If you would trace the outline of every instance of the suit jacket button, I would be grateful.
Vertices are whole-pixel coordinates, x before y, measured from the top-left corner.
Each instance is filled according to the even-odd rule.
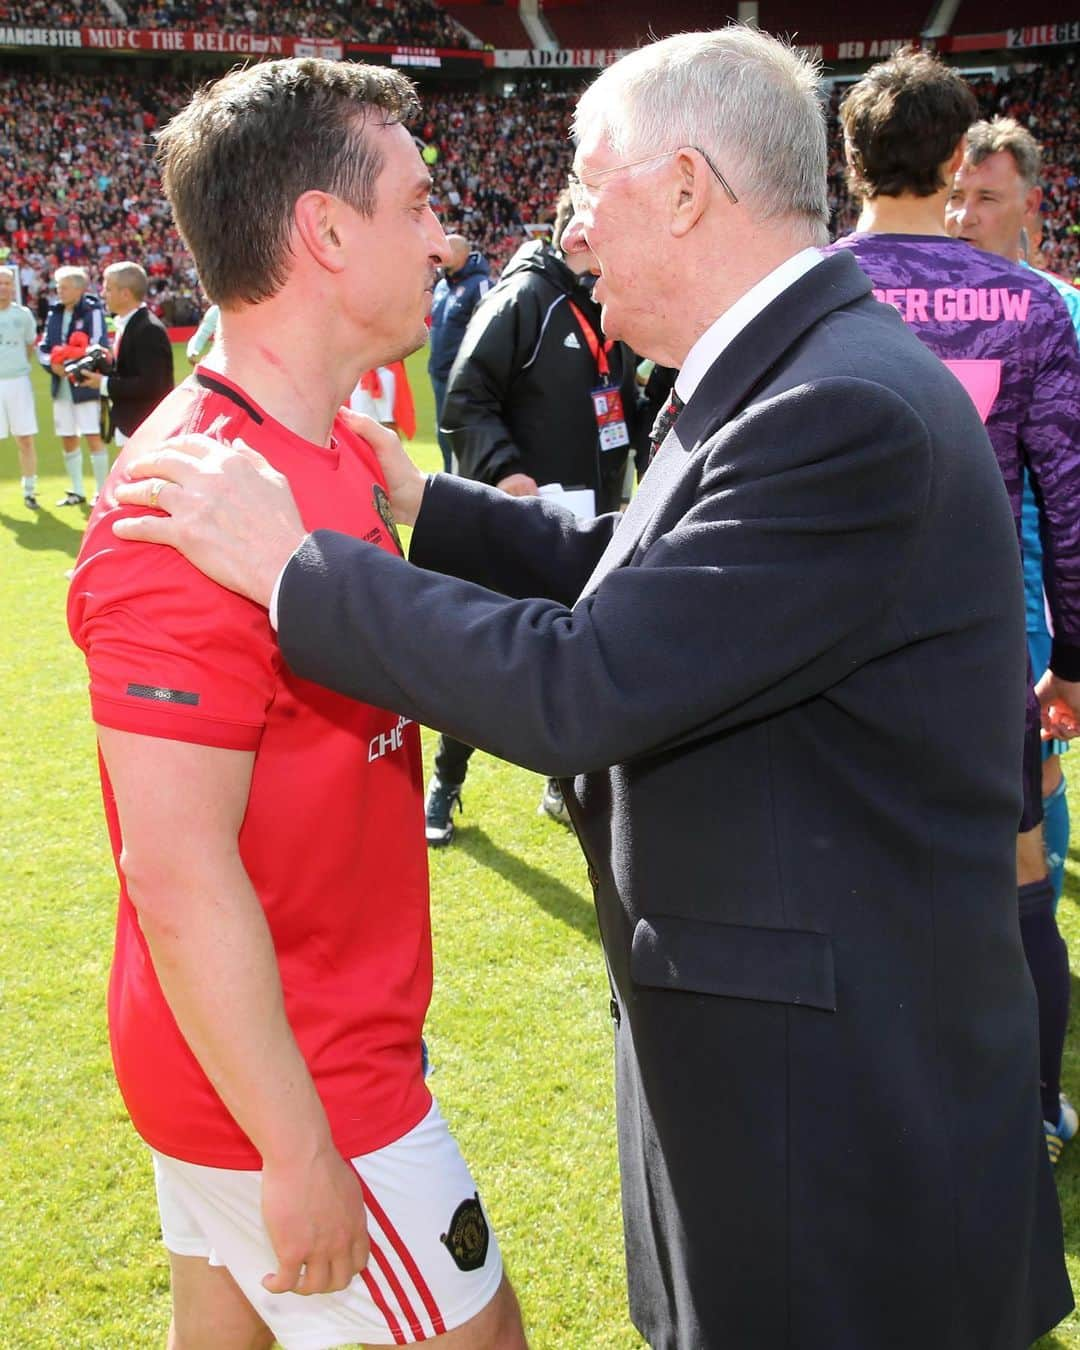
[[[621,1023],[621,1012],[617,1000],[612,996],[609,1005],[610,1014],[617,1027]]]

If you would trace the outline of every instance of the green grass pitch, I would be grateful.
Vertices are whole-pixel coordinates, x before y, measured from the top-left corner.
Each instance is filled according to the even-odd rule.
[[[170,1301],[146,1151],[131,1130],[112,1079],[103,1009],[117,889],[103,824],[84,664],[65,633],[65,577],[79,546],[85,512],[52,507],[66,487],[43,372],[37,371],[41,513],[24,510],[13,441],[0,447],[0,697],[3,701],[0,967],[0,1350],[139,1350],[163,1345]],[[535,1350],[631,1350],[642,1345],[626,1316],[613,1120],[611,1039],[606,982],[585,872],[571,832],[536,814],[542,779],[478,753],[472,762],[455,844],[431,855],[436,984],[427,1033],[436,1069],[431,1084],[472,1165],[494,1221]],[[1057,1169],[1071,1273],[1080,1289],[1080,1140]],[[409,362],[421,428],[413,452],[425,469],[439,465],[423,353]],[[1080,853],[1073,856],[1061,920],[1080,967]],[[1064,1086],[1080,1100],[1080,1036],[1068,1045]],[[1042,1346],[1080,1350],[1080,1319],[1072,1317]],[[1077,751],[1074,817],[1080,822],[1080,755]],[[178,347],[177,375],[188,368]],[[937,1343],[912,1350],[949,1350]]]

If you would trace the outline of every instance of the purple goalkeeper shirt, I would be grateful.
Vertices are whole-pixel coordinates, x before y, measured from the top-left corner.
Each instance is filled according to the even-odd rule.
[[[1054,628],[1051,668],[1062,678],[1080,680],[1080,350],[1067,310],[1052,286],[1031,271],[960,241],[934,236],[856,233],[836,242],[828,251],[850,250],[873,283],[875,299],[893,306],[918,336],[957,376],[978,407],[999,463],[1019,529],[1023,466],[1028,464],[1040,503],[1046,537],[1045,582]]]

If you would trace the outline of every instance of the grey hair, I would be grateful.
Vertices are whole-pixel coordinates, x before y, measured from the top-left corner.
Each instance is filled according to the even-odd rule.
[[[637,49],[607,68],[582,95],[573,118],[575,139],[598,130],[614,151],[629,160],[686,146],[697,146],[713,158],[739,198],[746,201],[759,219],[798,217],[807,220],[824,243],[828,221],[826,128],[818,63],[776,38],[740,24],[713,31],[678,34]]]
[[[148,276],[142,265],[126,260],[108,265],[103,274],[105,278],[114,277],[117,285],[130,291],[136,300],[141,302],[146,296],[148,289]]]
[[[991,121],[977,121],[968,130],[965,160],[975,167],[994,154],[1003,151],[1009,153],[1026,188],[1030,189],[1039,185],[1042,156],[1041,147],[1029,131],[1011,117],[995,117]]]
[[[61,266],[54,272],[54,278],[57,283],[69,278],[80,282],[83,290],[88,289],[90,280],[88,272],[83,268],[75,266]]]

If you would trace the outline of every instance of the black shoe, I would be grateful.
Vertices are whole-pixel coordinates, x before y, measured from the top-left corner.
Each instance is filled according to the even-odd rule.
[[[56,503],[57,507],[72,506],[82,505],[86,503],[86,497],[73,491],[68,491],[63,498],[59,499]]]
[[[453,837],[454,825],[451,817],[455,804],[460,814],[462,809],[461,786],[444,784],[437,775],[433,775],[428,788],[425,806],[425,834],[428,847],[440,847],[448,844]]]
[[[40,509],[38,501],[36,497],[33,493],[24,493],[24,504],[28,509],[36,511]]]
[[[554,779],[547,779],[537,814],[545,814],[562,824],[571,826],[572,822],[558,781]]]

